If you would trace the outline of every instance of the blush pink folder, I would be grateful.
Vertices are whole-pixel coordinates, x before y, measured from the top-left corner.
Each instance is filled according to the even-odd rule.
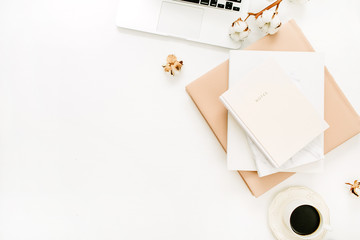
[[[229,62],[225,61],[199,78],[188,85],[186,90],[215,135],[225,151],[227,146],[227,110],[219,100],[219,96],[223,94],[228,88],[228,74]],[[325,66],[325,103],[324,108],[326,121],[330,127],[325,131],[324,138],[324,152],[327,153],[360,132],[360,118],[338,86]],[[298,26],[292,19],[282,27],[277,34],[266,36],[253,44],[245,50],[279,51],[315,51],[312,47]],[[295,173],[278,173],[260,178],[255,171],[238,171],[251,192],[256,197],[261,195],[294,174]]]

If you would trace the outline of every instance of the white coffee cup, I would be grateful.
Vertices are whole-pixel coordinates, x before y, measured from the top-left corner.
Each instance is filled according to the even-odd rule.
[[[324,231],[328,231],[331,230],[331,226],[324,221],[323,215],[321,211],[317,206],[312,203],[304,201],[293,201],[286,206],[283,215],[283,219],[284,223],[290,230],[294,235],[295,236],[301,239],[311,240],[316,238],[321,235]],[[301,206],[304,205],[308,205],[314,207],[319,214],[320,220],[319,224],[317,228],[313,233],[306,235],[301,235],[296,233],[292,228],[290,222],[291,215],[295,209]]]

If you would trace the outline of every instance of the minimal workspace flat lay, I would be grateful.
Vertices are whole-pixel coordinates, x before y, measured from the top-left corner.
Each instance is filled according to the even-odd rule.
[[[290,240],[294,239],[359,240],[360,198],[360,95],[359,41],[360,5],[359,1],[308,0],[139,0],[43,1],[3,0],[0,4],[0,107],[2,114],[0,155],[0,239],[273,239]]]

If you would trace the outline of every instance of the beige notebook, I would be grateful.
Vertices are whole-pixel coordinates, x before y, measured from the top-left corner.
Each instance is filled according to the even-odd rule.
[[[316,109],[292,81],[290,77],[280,66],[274,59],[270,59],[262,63],[243,77],[238,78],[238,83],[220,96],[220,99],[231,114],[238,123],[265,156],[276,168],[282,165],[322,133],[328,126]]]
[[[227,111],[218,98],[228,89],[229,66],[229,62],[225,61],[199,78],[188,85],[186,90],[192,99],[226,152],[227,140]],[[330,127],[325,131],[324,142],[324,153],[328,152],[360,132],[360,118],[344,95],[327,69],[325,67],[325,119]],[[293,19],[282,26],[278,33],[274,35],[264,37],[247,48],[247,50],[278,51],[314,51],[309,43]],[[278,173],[260,178],[255,171],[239,171],[239,173],[253,195],[257,197],[263,194],[295,173]]]

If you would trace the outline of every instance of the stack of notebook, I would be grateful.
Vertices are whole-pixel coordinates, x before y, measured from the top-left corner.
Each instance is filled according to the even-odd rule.
[[[263,51],[230,51],[229,90],[223,94],[220,98],[231,115],[228,119],[228,149],[227,160],[229,170],[256,170],[260,178],[277,172],[300,172],[315,173],[323,170],[324,148],[324,130],[329,127],[324,120],[324,60],[321,54],[313,52],[285,52]]]
[[[305,146],[318,153],[318,145],[323,146],[322,152],[325,154],[360,132],[360,118],[339,88],[333,78],[325,67],[323,74],[324,76],[324,95],[323,108],[324,119],[329,127],[323,134],[323,144],[321,133]],[[228,112],[219,98],[223,94],[228,90],[229,78],[229,61],[226,61],[194,81],[186,87],[187,91],[219,141],[225,151],[229,150],[230,144],[228,137]],[[249,134],[244,134],[242,139],[248,145],[248,151],[251,155],[241,155],[240,163],[247,161],[253,163],[253,167],[238,172],[256,198],[294,174],[293,172],[280,172],[268,175],[269,171],[269,165],[261,167],[267,171],[263,171],[264,177],[260,177],[256,170],[258,165],[266,154],[259,149],[260,143],[254,144],[254,136],[248,138]],[[247,50],[258,51],[286,51],[313,52],[313,49],[299,28],[294,21],[290,21],[275,35],[271,36],[267,36],[247,48]],[[298,77],[295,70],[292,74],[281,62],[274,54],[263,61],[264,66],[268,64],[267,60],[272,59],[271,62],[276,63],[275,68],[279,68],[294,82]],[[321,118],[322,111],[318,109],[321,104],[321,100],[311,100],[311,97],[307,97],[313,107],[320,116],[311,116],[317,119]],[[303,96],[315,96],[316,94],[306,92],[307,87],[300,83],[297,87]],[[234,126],[246,133],[241,126],[236,120],[229,118],[229,128]],[[258,95],[259,100],[271,95],[265,92]],[[254,154],[261,154],[255,163],[254,159]],[[314,54],[311,58],[315,61],[319,56]],[[317,94],[321,94],[316,86],[313,91],[317,90]],[[320,129],[326,127],[320,122]],[[271,167],[276,167],[276,164],[271,163]],[[308,164],[316,164],[317,160]],[[278,158],[278,155],[275,159],[284,159],[284,157]],[[283,166],[288,162],[286,161],[279,167]],[[235,143],[231,138],[231,144]],[[262,61],[255,61],[259,64]],[[318,85],[321,79],[316,82]],[[312,134],[316,134],[316,129]],[[322,63],[319,59],[318,64]],[[230,131],[235,134],[237,132]],[[319,156],[321,159],[321,151]]]

